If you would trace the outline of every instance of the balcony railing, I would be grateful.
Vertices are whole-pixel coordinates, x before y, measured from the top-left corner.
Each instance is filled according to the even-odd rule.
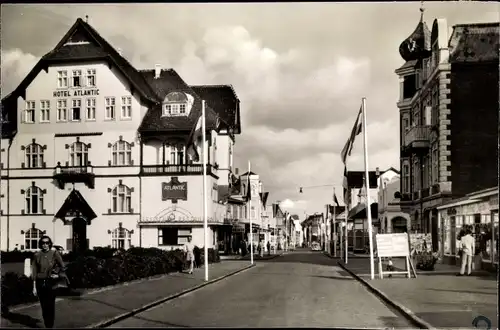
[[[143,165],[141,169],[142,175],[166,175],[164,174],[171,175],[173,174],[178,175],[203,175],[203,164],[189,164],[175,165],[169,164],[167,165]],[[207,163],[207,174],[213,174],[213,166]]]
[[[430,139],[431,127],[430,125],[425,125],[423,126],[414,126],[409,129],[405,134],[404,139],[404,146],[414,148],[428,148]]]
[[[68,166],[70,165],[62,166],[59,161],[54,169],[54,174],[53,176],[58,185],[60,189],[64,189],[65,183],[85,183],[90,189],[94,189],[95,183],[95,177],[93,169],[93,166],[89,165],[85,166]]]

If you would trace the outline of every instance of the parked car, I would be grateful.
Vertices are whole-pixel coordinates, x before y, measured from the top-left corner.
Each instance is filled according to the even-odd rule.
[[[311,245],[311,249],[314,251],[320,251],[321,249],[320,244],[316,242],[313,242]]]
[[[61,254],[66,254],[70,251],[66,251],[62,246],[58,245],[53,245],[53,249],[54,248]]]

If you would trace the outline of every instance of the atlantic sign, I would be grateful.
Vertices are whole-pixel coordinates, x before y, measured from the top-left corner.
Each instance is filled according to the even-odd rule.
[[[173,203],[177,203],[178,200],[187,200],[187,182],[179,182],[177,177],[172,177],[170,182],[167,183],[163,182],[162,185],[162,201],[172,200]]]
[[[53,92],[53,97],[64,97],[83,96],[98,96],[99,94],[99,89],[87,89],[85,90],[79,89],[77,90],[58,90]]]

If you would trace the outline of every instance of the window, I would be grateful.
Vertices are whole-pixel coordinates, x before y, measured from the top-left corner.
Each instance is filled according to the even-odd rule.
[[[127,249],[131,247],[131,231],[121,227],[118,227],[112,231],[112,248],[117,249]]]
[[[179,113],[181,114],[185,114],[186,112],[186,105],[184,104],[180,104],[179,107]]]
[[[73,70],[72,85],[74,87],[82,87],[82,71],[80,70]]]
[[[38,243],[42,236],[44,235],[42,231],[36,228],[30,228],[29,230],[25,232],[25,250],[35,250],[39,249]]]
[[[125,97],[122,97],[121,116],[124,119],[129,119],[131,118],[132,106],[132,98],[129,96]]]
[[[439,176],[438,170],[439,168],[438,149],[436,144],[432,150],[432,177],[431,182],[434,184],[439,182],[438,176]]]
[[[71,166],[74,167],[82,167],[87,166],[88,162],[88,146],[83,143],[78,141],[73,143],[70,148],[70,158]]]
[[[57,100],[57,121],[63,122],[67,121],[67,100]]]
[[[182,245],[188,242],[187,241],[188,237],[192,236],[192,228],[166,227],[159,227],[158,230],[158,246],[178,245]]]
[[[185,149],[185,145],[171,145],[166,147],[169,149],[170,156],[168,160],[167,161],[168,164],[176,165],[180,165],[184,164]]]
[[[122,184],[118,184],[112,191],[112,210],[111,208],[112,213],[127,213],[131,212],[131,189],[127,186]]]
[[[74,121],[80,121],[81,119],[81,99],[73,99],[72,101],[71,116],[71,120]]]
[[[113,97],[106,97],[105,100],[105,119],[110,120],[114,120],[115,118],[115,98]]]
[[[179,105],[177,104],[172,104],[171,107],[171,112],[169,112],[173,115],[179,114]]]
[[[117,166],[132,165],[131,148],[131,144],[125,141],[118,141],[113,145],[112,150],[112,165]]]
[[[26,214],[40,214],[42,213],[43,205],[43,194],[41,189],[36,186],[31,186],[26,190],[25,197],[26,201],[25,210]]]
[[[57,80],[58,78],[57,87],[60,88],[67,88],[68,86],[68,80],[67,71],[58,71],[57,74]]]
[[[50,101],[46,100],[42,100],[40,103],[40,122],[50,122]]]
[[[86,100],[86,120],[93,121],[91,120],[95,120],[96,104],[96,99],[94,98],[89,98],[87,99]]]
[[[406,164],[404,164],[403,167],[403,193],[408,193],[409,191],[409,183],[410,179],[409,166]]]
[[[43,148],[39,144],[33,143],[26,147],[26,167],[31,168],[41,168],[43,165]]]
[[[24,118],[26,123],[34,123],[35,121],[35,102],[33,101],[27,101],[26,103],[25,114],[25,118]]]
[[[168,104],[166,104],[164,108],[163,116],[164,114],[164,116],[169,115],[172,113],[172,105]]]
[[[96,85],[96,70],[94,69],[88,69],[87,72],[87,86],[90,87],[95,87]]]

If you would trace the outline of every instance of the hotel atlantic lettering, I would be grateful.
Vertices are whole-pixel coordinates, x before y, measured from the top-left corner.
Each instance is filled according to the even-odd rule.
[[[99,94],[99,89],[90,89],[84,90],[78,89],[80,90],[73,90],[75,91],[67,90],[58,90],[53,92],[53,97],[57,98],[64,97],[85,96],[98,96]]]

